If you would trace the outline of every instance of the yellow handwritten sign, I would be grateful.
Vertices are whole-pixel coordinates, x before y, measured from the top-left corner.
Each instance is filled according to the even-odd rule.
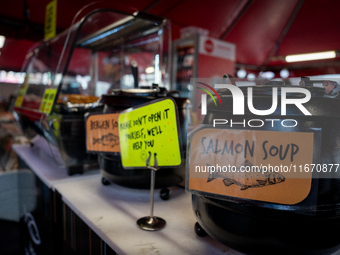
[[[49,88],[51,89],[46,89],[43,96],[43,100],[42,101],[39,109],[41,112],[49,114],[51,111],[53,106],[54,100],[56,96],[57,92],[57,89],[55,88]]]
[[[156,100],[152,103],[123,113],[119,116],[119,133],[122,163],[124,168],[135,168],[146,167],[146,161],[149,155],[151,155],[149,165],[154,166],[154,156],[156,155],[158,166],[179,166],[181,163],[181,154],[179,141],[178,118],[177,109],[173,100],[169,98],[166,98],[161,100]]]
[[[53,0],[46,6],[45,17],[45,25],[44,29],[45,39],[47,39],[55,37],[56,33],[56,18],[57,4],[57,0]]]
[[[118,133],[118,119],[119,113],[112,113],[110,114],[86,114],[86,144],[88,152],[111,152],[115,153],[120,152],[119,138]]]

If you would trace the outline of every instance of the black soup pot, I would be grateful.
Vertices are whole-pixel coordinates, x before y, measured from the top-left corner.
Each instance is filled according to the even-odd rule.
[[[68,173],[71,175],[84,172],[85,168],[91,166],[98,167],[97,156],[93,154],[87,153],[86,146],[86,135],[84,114],[88,112],[96,113],[104,111],[102,105],[89,104],[86,108],[80,104],[75,106],[68,106],[56,104],[54,107],[53,111],[47,118],[46,123],[41,125],[45,138],[52,144],[56,145],[64,162],[68,169]]]
[[[127,187],[134,188],[146,189],[150,188],[151,171],[147,169],[125,170],[122,166],[120,156],[102,153],[99,156],[99,161],[101,172],[104,178],[116,184]],[[164,98],[164,96],[171,96],[171,93],[165,91],[159,92],[159,90],[145,89],[133,89],[131,90],[119,90],[109,95],[103,95],[102,100],[104,107],[103,113],[119,113],[126,109],[150,102],[157,99]],[[190,101],[186,98],[173,97],[178,109],[179,115],[181,139],[180,143],[183,151],[182,166],[175,168],[163,168],[157,172],[155,182],[155,188],[163,188],[175,185],[179,183],[184,179],[185,173],[185,167],[186,139],[186,135],[188,124],[188,108]]]
[[[298,204],[292,206],[280,205],[252,200],[240,199],[224,199],[214,198],[197,193],[192,195],[192,206],[198,222],[205,231],[216,240],[234,249],[247,254],[330,254],[340,249],[340,236],[338,232],[340,225],[340,171],[329,178],[313,178],[310,192],[308,197],[315,197],[315,203],[308,206],[302,206]],[[281,116],[281,93],[278,94],[278,105],[276,111],[271,116],[260,116],[252,114],[245,106],[245,116],[235,116],[232,112],[232,96],[229,90],[222,90],[218,91],[223,104],[223,109],[216,107],[211,100],[207,102],[207,114],[204,121],[205,124],[211,124],[213,119],[232,119],[236,121],[255,119],[279,119],[277,123],[284,119],[296,119],[299,124],[289,129],[290,132],[297,132],[311,128],[321,128],[321,142],[316,149],[319,155],[316,164],[340,164],[340,156],[340,97],[336,90],[337,86],[332,90],[327,89],[324,81],[324,88],[310,87],[304,87],[311,92],[311,99],[303,105],[312,115],[306,117],[295,105],[287,105],[287,116]],[[269,109],[272,104],[271,88],[264,86],[253,87],[253,105],[258,109]],[[255,130],[280,131],[285,130],[281,125],[272,127],[264,126]],[[241,87],[247,103],[247,87]],[[302,95],[288,95],[291,99]],[[238,128],[249,130],[248,126]]]

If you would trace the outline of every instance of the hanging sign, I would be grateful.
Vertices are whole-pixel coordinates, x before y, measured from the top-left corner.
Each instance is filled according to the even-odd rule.
[[[86,144],[88,152],[101,152],[120,153],[120,147],[118,129],[118,119],[119,113],[112,113],[108,114],[85,114],[86,130]]]
[[[178,117],[177,108],[175,102],[170,98],[165,98],[160,100],[156,100],[135,109],[126,111],[119,116],[119,135],[121,152],[122,164],[124,168],[137,168],[146,167],[146,161],[150,154],[151,155],[149,165],[154,166],[154,156],[156,156],[158,166],[179,166],[181,163],[181,154],[179,138]]]
[[[45,17],[45,24],[44,31],[45,37],[43,38],[47,39],[52,38],[56,36],[56,20],[57,4],[57,0],[53,0],[46,6]]]
[[[235,61],[236,50],[234,49],[236,48],[234,44],[209,37],[203,36],[201,36],[199,41],[199,45],[198,49],[199,53],[205,55]]]

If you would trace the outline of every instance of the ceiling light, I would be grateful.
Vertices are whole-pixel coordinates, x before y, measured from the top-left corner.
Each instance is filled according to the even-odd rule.
[[[245,69],[242,68],[238,70],[237,73],[238,78],[241,78],[242,79],[246,77],[247,73],[245,70]]]
[[[247,76],[247,79],[250,81],[254,81],[256,77],[255,74],[251,73],[250,72]]]
[[[289,55],[285,57],[286,62],[293,62],[306,61],[315,60],[326,59],[335,58],[336,56],[336,52],[334,51],[330,51],[326,52],[321,52],[305,54]]]
[[[147,67],[145,70],[145,72],[148,74],[156,72],[155,71],[154,67],[150,66],[151,67]]]
[[[281,79],[282,78],[284,78],[285,79],[289,77],[289,71],[286,69],[282,69],[280,72]]]
[[[271,79],[275,77],[275,73],[271,71],[267,71],[265,72],[261,72],[260,75],[262,78],[270,80]]]
[[[1,49],[4,45],[5,41],[5,36],[0,35],[0,47]]]

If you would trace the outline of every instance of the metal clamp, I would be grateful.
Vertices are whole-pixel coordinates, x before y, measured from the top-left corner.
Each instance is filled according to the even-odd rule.
[[[159,170],[157,159],[157,153],[154,153],[154,165],[153,167],[149,165],[151,157],[151,155],[152,155],[150,151],[149,150],[149,155],[147,159],[146,160],[146,165],[148,169],[151,169],[156,171]]]

